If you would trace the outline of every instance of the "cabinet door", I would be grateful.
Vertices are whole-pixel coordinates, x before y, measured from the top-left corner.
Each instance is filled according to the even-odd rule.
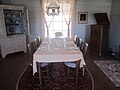
[[[97,25],[93,26],[91,26],[91,31],[90,44],[90,52],[98,55],[101,55],[101,51],[102,41],[102,35],[103,29],[102,31],[101,26]]]
[[[95,54],[99,54],[100,52],[100,45],[101,47],[100,42],[100,38],[99,37],[91,36],[90,43],[90,52],[94,53]]]
[[[9,53],[13,53],[15,51],[14,46],[14,40],[10,38],[5,38],[7,39],[1,39],[1,49],[3,56]]]
[[[16,51],[22,51],[26,52],[26,39],[25,35],[21,35],[15,38],[14,39]]]

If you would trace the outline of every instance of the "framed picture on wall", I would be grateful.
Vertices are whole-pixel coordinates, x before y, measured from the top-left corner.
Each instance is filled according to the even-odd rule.
[[[78,24],[87,24],[88,20],[88,12],[78,12]]]

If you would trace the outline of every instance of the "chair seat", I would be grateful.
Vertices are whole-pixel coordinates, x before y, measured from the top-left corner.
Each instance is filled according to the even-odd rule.
[[[41,63],[41,67],[44,67],[48,65],[48,63]]]
[[[64,64],[69,67],[72,68],[76,68],[76,63],[72,62],[65,62]]]

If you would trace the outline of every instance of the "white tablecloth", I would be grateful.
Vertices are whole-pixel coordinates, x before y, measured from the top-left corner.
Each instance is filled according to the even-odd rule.
[[[82,52],[81,52],[72,40],[55,39],[54,39],[50,40],[49,41],[47,40],[43,41],[41,45],[34,54],[33,57],[33,75],[36,71],[37,73],[36,62],[67,62],[76,61],[81,59],[80,67],[83,67],[83,65],[86,65],[84,60]]]

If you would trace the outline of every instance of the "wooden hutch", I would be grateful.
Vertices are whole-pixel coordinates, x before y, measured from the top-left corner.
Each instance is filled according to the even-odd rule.
[[[108,47],[108,39],[109,25],[110,25],[107,15],[107,13],[95,13],[94,16],[97,23],[98,24],[92,25],[91,24],[91,28],[90,43],[90,53],[95,54],[100,56],[107,53]]]

